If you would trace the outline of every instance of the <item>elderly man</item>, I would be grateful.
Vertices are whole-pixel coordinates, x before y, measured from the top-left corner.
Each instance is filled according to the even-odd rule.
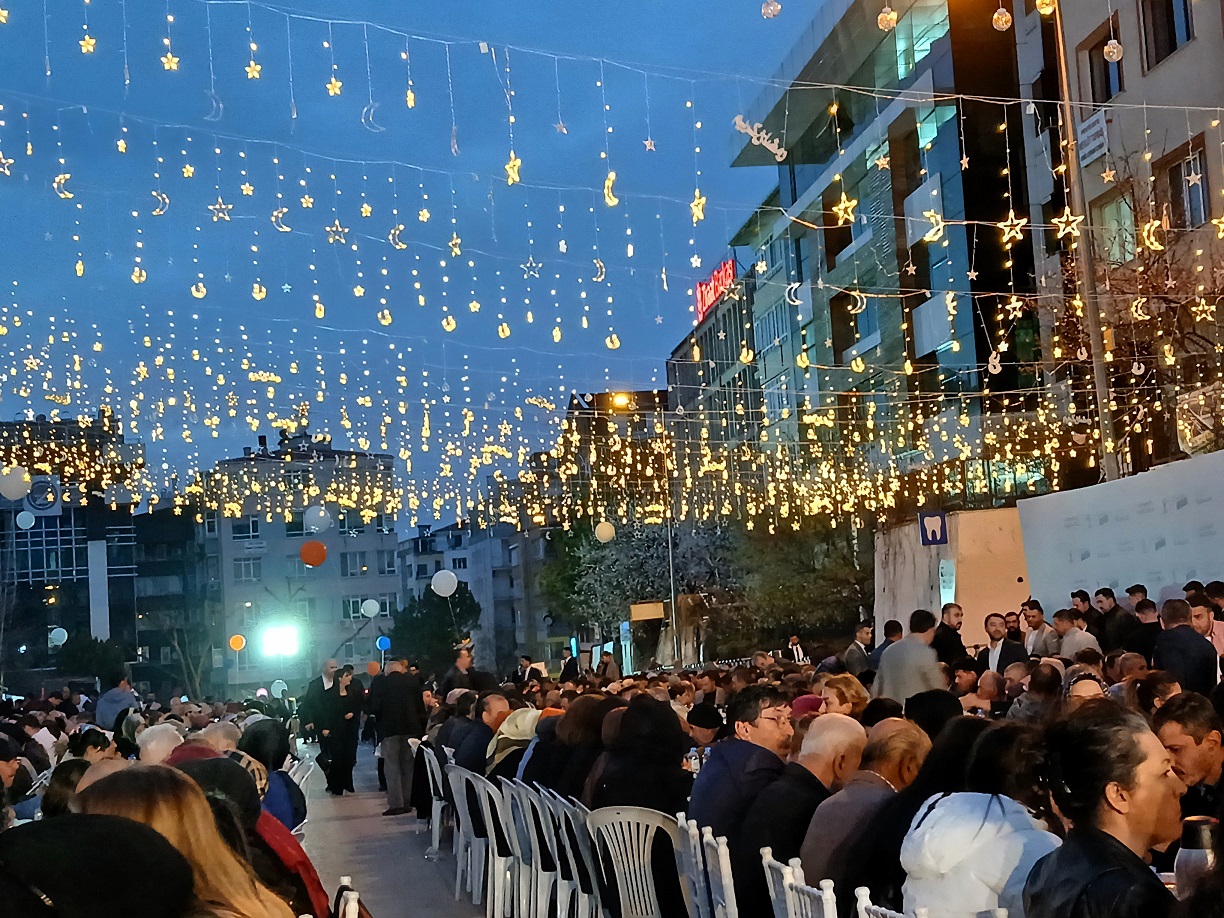
[[[739,843],[733,857],[736,891],[740,914],[748,918],[769,918],[772,912],[764,875],[759,862],[761,848],[769,848],[776,859],[785,862],[797,856],[814,813],[819,805],[844,786],[858,769],[867,736],[862,726],[850,717],[838,714],[827,714],[816,718],[806,733],[797,761],[786,765],[780,777],[761,792],[749,809],[741,829]]]
[[[385,677],[378,682],[377,691],[372,690],[369,705],[370,713],[377,717],[381,736],[380,747],[384,763],[384,774],[388,797],[388,808],[383,815],[388,816],[402,815],[410,808],[415,752],[410,741],[424,735],[427,724],[421,679],[409,672],[408,661],[401,657],[397,657],[388,664]]]
[[[322,706],[324,702],[324,693],[332,689],[339,667],[336,659],[327,659],[324,663],[321,674],[310,682],[299,707],[299,719],[302,725],[304,733],[309,736],[315,732],[316,725],[322,714]]]
[[[871,818],[893,797],[912,783],[931,748],[931,741],[923,730],[914,724],[898,718],[890,718],[880,722],[869,731],[858,771],[844,786],[816,808],[799,851],[805,876],[813,882],[829,878],[840,886],[845,874],[845,859]]]

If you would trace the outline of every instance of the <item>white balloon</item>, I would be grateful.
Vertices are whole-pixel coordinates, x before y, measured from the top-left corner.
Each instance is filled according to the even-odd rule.
[[[270,693],[274,698],[279,699],[282,692],[287,691],[287,685],[285,681],[278,679],[271,684],[270,689]]]
[[[458,579],[454,572],[449,570],[441,570],[434,574],[431,581],[431,587],[436,594],[442,597],[448,597],[454,594],[458,585]]]
[[[325,507],[319,506],[315,506],[307,509],[304,515],[304,522],[307,528],[312,532],[318,532],[327,530],[331,527],[333,520],[330,514]]]
[[[616,528],[611,522],[603,521],[596,525],[594,532],[597,540],[602,543],[607,543],[613,540],[616,535]]]
[[[52,629],[49,635],[49,640],[52,645],[57,646],[61,646],[68,640],[68,632],[63,627],[57,627]]]
[[[15,466],[0,474],[0,495],[10,500],[22,500],[29,494],[31,487],[31,479],[26,468],[19,466]]]
[[[380,601],[371,598],[363,601],[360,607],[361,614],[367,618],[373,618],[379,615],[381,608]]]
[[[36,519],[33,513],[27,510],[22,510],[16,516],[15,521],[17,526],[21,529],[26,530],[30,529],[35,525]]]

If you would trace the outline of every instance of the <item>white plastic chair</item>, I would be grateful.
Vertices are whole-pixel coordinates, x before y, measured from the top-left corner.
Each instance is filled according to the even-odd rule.
[[[906,918],[906,916],[883,907],[872,905],[870,901],[870,890],[866,887],[859,887],[855,889],[857,918]],[[914,918],[928,918],[928,910],[924,908],[915,909]],[[1006,909],[998,909],[995,913],[995,918],[1006,918]]]
[[[826,879],[821,881],[819,889],[791,880],[786,885],[787,897],[792,907],[792,918],[837,918],[837,911],[833,880]]]
[[[704,849],[705,872],[708,877],[708,887],[711,899],[714,918],[738,918],[738,909],[735,894],[727,841],[725,837],[714,837],[711,827],[705,826],[702,835],[702,845]]]
[[[788,890],[788,884],[803,884],[804,878],[801,864],[798,858],[794,858],[786,865],[772,857],[772,848],[766,847],[761,849],[762,861],[766,876],[771,905],[773,910],[774,918],[792,918],[794,911],[793,900]]]
[[[514,782],[503,778],[499,789],[507,843],[515,863],[512,875],[514,881],[512,913],[519,918],[532,918],[536,913],[536,891],[533,879],[540,867],[539,848],[532,823],[533,815],[529,803]]]
[[[459,900],[463,887],[471,893],[473,905],[480,906],[482,897],[485,859],[488,842],[487,837],[477,834],[469,807],[468,778],[472,773],[458,766],[448,765],[445,771],[449,782],[456,814],[454,836],[454,850],[456,861],[455,899]]]
[[[559,847],[564,849],[572,866],[574,882],[573,896],[576,918],[603,918],[604,914],[599,883],[599,870],[594,852],[595,846],[586,818],[589,813],[584,807],[566,800],[559,795],[550,791],[541,796],[551,806],[559,821]],[[564,916],[568,912],[562,912],[559,905],[558,914]]]
[[[696,918],[713,918],[712,906],[711,882],[707,875],[707,870],[703,853],[701,834],[695,820],[688,819],[685,813],[679,813],[676,818],[683,842],[679,853],[683,856],[683,867],[680,872],[681,882],[689,885],[693,901]]]
[[[555,889],[559,902],[561,898],[562,865],[568,854],[561,851],[561,840],[558,834],[556,818],[550,806],[536,790],[519,781],[514,781],[517,791],[528,807],[529,822],[536,847],[534,857],[537,868],[534,880],[535,914],[538,918],[549,918],[551,901]],[[558,906],[557,915],[564,918],[568,915],[568,905],[565,912]],[[567,904],[571,896],[566,896]]]
[[[444,823],[452,816],[451,807],[444,794],[444,780],[441,765],[432,749],[423,745],[422,750],[426,764],[432,801],[430,823],[432,835],[431,846],[425,853],[426,859],[436,859],[440,854],[441,831]]]
[[[483,776],[468,771],[466,779],[475,789],[482,813],[486,832],[485,866],[487,870],[486,918],[504,918],[508,913],[525,918],[514,906],[517,898],[514,894],[521,850],[515,841],[516,833],[504,796],[494,784]]]
[[[620,918],[653,918],[662,914],[654,880],[651,855],[656,836],[661,832],[667,836],[676,855],[677,869],[683,872],[684,866],[681,850],[683,843],[678,825],[674,819],[650,809],[638,807],[606,807],[591,812],[587,818],[598,851],[607,853],[607,867],[614,875],[605,879],[610,884],[614,881],[619,892]],[[686,907],[686,915],[694,914],[690,886],[682,881],[681,888]],[[603,867],[606,863],[601,856],[599,862]]]

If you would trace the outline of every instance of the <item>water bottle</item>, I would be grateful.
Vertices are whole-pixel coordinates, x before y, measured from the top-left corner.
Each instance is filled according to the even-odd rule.
[[[1192,891],[1199,878],[1214,867],[1214,840],[1218,826],[1217,819],[1205,816],[1192,816],[1184,819],[1181,846],[1174,861],[1174,874],[1179,898],[1186,898]]]

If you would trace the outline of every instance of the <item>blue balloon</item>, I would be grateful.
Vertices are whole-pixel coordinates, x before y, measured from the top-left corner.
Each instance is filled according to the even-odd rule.
[[[391,645],[391,639],[386,635],[380,635],[376,640],[375,645],[378,650],[384,652],[390,649]]]

